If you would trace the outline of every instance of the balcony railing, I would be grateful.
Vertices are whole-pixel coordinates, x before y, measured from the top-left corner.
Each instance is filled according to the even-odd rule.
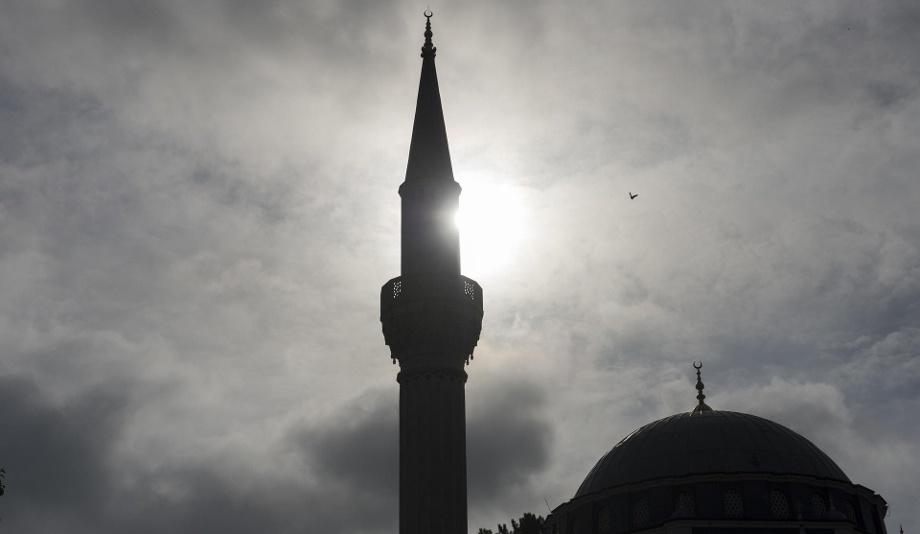
[[[392,279],[381,287],[381,317],[394,306],[398,305],[407,299],[414,300],[445,299],[469,303],[481,315],[483,310],[482,291],[481,286],[475,281],[462,275],[457,277],[446,277],[415,275],[403,276]]]

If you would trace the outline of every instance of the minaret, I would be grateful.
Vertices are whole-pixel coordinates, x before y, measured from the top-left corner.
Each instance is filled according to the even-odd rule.
[[[455,221],[461,189],[453,176],[435,66],[436,48],[432,45],[431,12],[425,11],[427,19],[420,84],[405,181],[399,188],[402,204],[401,241],[401,276],[388,281],[381,289],[381,320],[386,344],[390,347],[394,363],[398,360],[400,368],[397,378],[400,388],[400,534],[467,534],[466,442],[465,425],[465,371],[479,338],[483,313],[481,288],[476,282],[460,274],[459,231]]]

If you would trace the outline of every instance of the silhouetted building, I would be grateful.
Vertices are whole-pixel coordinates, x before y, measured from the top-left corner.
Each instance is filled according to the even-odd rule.
[[[460,274],[459,231],[455,221],[461,189],[453,176],[435,66],[436,48],[432,45],[431,12],[426,12],[427,21],[416,112],[405,180],[399,189],[402,203],[401,224],[401,276],[388,281],[381,289],[381,319],[385,340],[400,368],[397,378],[400,388],[400,503],[399,518],[401,534],[467,534],[466,432],[465,427],[465,367],[479,339],[483,312],[481,288],[476,282]]]
[[[591,470],[571,500],[554,509],[547,519],[548,534],[616,534],[646,532],[666,534],[795,533],[822,534],[862,533],[886,534],[883,519],[888,508],[883,498],[867,488],[853,483],[824,452],[800,435],[776,423],[748,414],[713,410],[704,403],[703,386],[697,365],[698,405],[690,412],[670,416],[637,429],[612,448]]]

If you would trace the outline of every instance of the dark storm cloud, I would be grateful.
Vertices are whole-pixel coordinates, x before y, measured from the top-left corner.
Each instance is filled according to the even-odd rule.
[[[364,417],[355,417],[354,410],[344,410],[322,426],[298,433],[297,442],[308,463],[298,465],[298,471],[312,474],[314,481],[293,474],[265,476],[256,465],[232,462],[221,467],[179,461],[151,470],[120,462],[116,453],[130,405],[127,389],[108,386],[53,402],[28,378],[0,377],[0,426],[4,431],[0,452],[7,474],[3,513],[4,525],[24,531],[65,528],[73,532],[215,532],[299,532],[316,529],[328,532],[385,532],[393,529],[397,455],[395,406],[360,405],[369,410]],[[374,393],[361,398],[365,401],[381,397]],[[117,511],[108,508],[116,502]]]
[[[184,465],[182,471],[162,472],[136,480],[136,486],[124,495],[125,506],[111,515],[107,532],[222,532],[241,533],[258,531],[289,532],[303,531],[303,524],[297,524],[297,520],[304,521],[291,509],[284,515],[277,514],[283,507],[284,497],[276,493],[284,489],[302,497],[308,496],[295,491],[300,488],[285,487],[280,483],[260,491],[253,491],[251,481],[243,479],[242,471],[237,481],[217,476],[210,470]],[[168,491],[153,491],[159,487],[166,487]]]
[[[293,438],[305,456],[307,464],[311,466],[322,479],[324,487],[341,495],[351,495],[360,500],[378,498],[389,505],[395,505],[393,491],[398,479],[398,408],[395,402],[396,398],[392,391],[375,391],[365,393],[327,418],[322,424],[299,431]]]
[[[28,524],[54,524],[52,517],[73,516],[83,523],[102,513],[112,493],[111,455],[129,404],[128,391],[110,384],[60,401],[53,401],[28,377],[0,376],[0,426],[3,436],[0,440],[0,461],[7,472],[8,494],[4,496],[3,510],[4,526],[25,529]]]
[[[295,431],[291,440],[320,482],[320,487],[330,495],[336,495],[363,509],[364,513],[348,516],[354,528],[369,529],[392,522],[397,503],[395,491],[398,487],[398,413],[395,392],[377,391],[364,394],[328,417],[320,424]],[[537,385],[519,382],[502,384],[496,389],[478,390],[483,397],[472,401],[467,420],[469,495],[471,509],[481,514],[486,510],[500,510],[509,505],[518,506],[517,496],[547,464],[552,443],[552,428],[544,413],[546,397]]]
[[[469,493],[471,508],[480,513],[484,510],[508,509],[519,491],[532,483],[533,478],[546,468],[553,442],[553,427],[546,415],[546,395],[542,388],[536,384],[512,380],[502,384],[490,384],[493,389],[485,391],[478,390],[482,396],[471,400],[467,425]]]
[[[326,517],[325,529],[337,532],[387,532],[396,528],[398,505],[398,413],[394,392],[367,391],[335,411],[318,424],[297,428],[291,432],[289,441],[315,479],[316,489],[322,496],[315,511]]]

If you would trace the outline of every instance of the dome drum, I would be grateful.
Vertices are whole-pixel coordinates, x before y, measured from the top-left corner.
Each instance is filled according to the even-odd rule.
[[[762,532],[797,527],[801,519],[809,523],[809,533],[820,524],[834,524],[837,531],[843,526],[843,532],[855,531],[882,534],[886,532],[871,510],[886,507],[880,497],[864,487],[798,477],[767,476],[754,478],[694,476],[684,480],[662,479],[656,484],[644,484],[609,490],[577,498],[557,508],[548,519],[548,524],[559,523],[558,534],[571,534],[571,530],[561,526],[576,524],[577,534],[613,534],[635,532],[680,523],[704,521],[714,529],[730,528],[740,520],[750,528],[757,524]],[[829,509],[831,499],[834,504],[834,512]],[[824,504],[816,507],[816,501]]]

